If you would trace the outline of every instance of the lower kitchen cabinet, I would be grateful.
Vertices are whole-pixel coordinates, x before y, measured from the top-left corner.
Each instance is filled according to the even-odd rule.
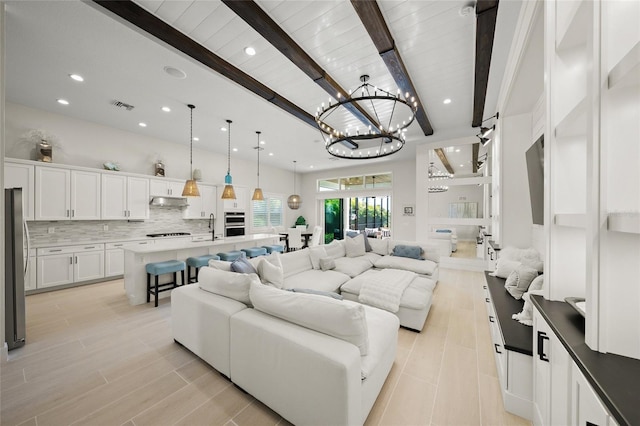
[[[37,256],[28,256],[28,262],[25,277],[25,281],[24,283],[25,287],[25,291],[34,290],[37,288]]]
[[[97,279],[104,277],[104,244],[85,245],[43,248],[37,249],[37,271],[36,286],[38,289]]]
[[[105,251],[104,255],[105,259],[105,271],[104,276],[107,277],[119,276],[124,275],[124,254],[123,247],[130,245],[142,245],[153,244],[153,241],[145,240],[141,240],[139,241],[132,241],[108,243],[105,244]]]

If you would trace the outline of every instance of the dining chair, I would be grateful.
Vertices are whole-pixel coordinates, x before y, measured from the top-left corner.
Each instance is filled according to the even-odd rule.
[[[289,228],[287,232],[288,232],[288,251],[292,251],[300,249],[303,247],[302,236],[301,230],[298,228]]]
[[[315,246],[320,245],[321,241],[322,231],[322,227],[320,226],[315,226],[310,241],[309,246]]]

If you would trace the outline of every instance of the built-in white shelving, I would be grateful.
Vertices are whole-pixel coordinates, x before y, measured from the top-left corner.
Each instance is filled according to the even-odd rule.
[[[622,232],[629,233],[640,234],[640,212],[634,212],[632,213],[609,213],[607,223],[607,227],[609,231]]]
[[[586,214],[562,214],[555,214],[554,219],[554,224],[560,226],[571,227],[576,228],[580,228],[584,229],[586,226]]]
[[[562,138],[581,135],[585,135],[586,123],[586,104],[587,106],[586,98],[582,98],[556,125],[556,138]]]
[[[556,49],[560,51],[573,48],[585,44],[587,35],[584,30],[585,26],[589,26],[589,19],[591,15],[588,8],[590,1],[583,0],[581,1],[563,1],[557,3],[557,12],[558,26],[556,42]]]
[[[610,72],[608,78],[608,86],[610,89],[617,86],[636,85],[640,85],[640,41],[634,45],[634,46],[613,68]]]

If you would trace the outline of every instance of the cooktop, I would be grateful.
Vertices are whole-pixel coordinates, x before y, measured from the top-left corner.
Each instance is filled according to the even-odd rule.
[[[191,235],[190,233],[186,232],[170,232],[166,233],[160,233],[146,234],[147,237],[154,237],[152,238],[159,237],[180,236],[184,236]]]

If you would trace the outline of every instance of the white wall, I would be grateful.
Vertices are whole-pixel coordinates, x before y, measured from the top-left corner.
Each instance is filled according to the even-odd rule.
[[[317,190],[317,180],[322,179],[348,176],[367,175],[392,172],[393,176],[393,188],[390,192],[392,205],[392,238],[415,240],[416,216],[403,216],[403,205],[416,205],[415,186],[416,179],[415,174],[415,160],[390,162],[361,164],[358,160],[351,162],[349,167],[313,173],[306,173],[298,177],[298,181],[302,184],[297,186],[303,201],[301,208],[289,217],[303,215],[311,226],[322,223],[320,204],[317,200],[321,198],[329,198],[326,192],[319,194]],[[286,208],[290,212],[294,212]]]
[[[459,186],[449,186],[448,192],[429,194],[428,209],[428,216],[434,218],[434,217],[445,218],[449,217],[449,204],[460,202],[477,202],[478,212],[477,218],[483,217],[483,204],[484,190],[483,186],[473,185],[461,185]],[[478,234],[478,226],[455,225],[456,233],[459,240],[475,240]],[[436,225],[432,225],[431,228],[438,228],[443,226]]]
[[[132,133],[86,121],[28,107],[18,104],[6,102],[5,141],[6,156],[11,158],[34,159],[32,151],[34,147],[31,143],[25,143],[20,137],[30,129],[41,129],[56,136],[59,141],[59,146],[54,147],[53,161],[57,163],[87,167],[101,168],[105,161],[118,162],[122,171],[154,175],[154,164],[159,158],[164,162],[166,177],[170,178],[185,179],[190,175],[189,150],[185,145]],[[223,182],[227,167],[226,156],[199,148],[194,142],[193,159],[193,167],[201,169],[203,181],[219,184]],[[260,181],[263,191],[288,196],[291,190],[292,171],[272,167],[261,164]],[[256,184],[256,163],[231,157],[231,171],[234,185],[246,186],[252,191]],[[295,220],[294,213],[285,207],[285,221]]]

